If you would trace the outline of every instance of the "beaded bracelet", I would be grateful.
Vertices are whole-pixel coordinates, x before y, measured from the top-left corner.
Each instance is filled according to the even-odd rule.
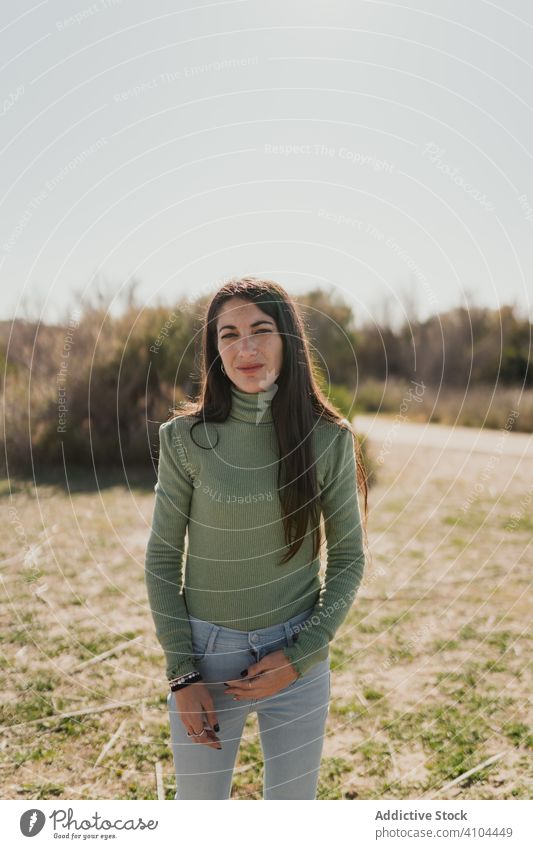
[[[203,680],[201,675],[199,671],[195,671],[186,674],[182,676],[179,676],[170,680],[169,681],[170,690],[174,692],[182,688],[187,686],[192,683]]]

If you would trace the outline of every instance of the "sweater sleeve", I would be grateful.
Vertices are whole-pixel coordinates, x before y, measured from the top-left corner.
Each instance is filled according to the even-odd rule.
[[[178,458],[178,448],[174,443],[176,420],[162,423],[159,429],[159,453],[158,478],[154,488],[156,495],[151,529],[145,556],[145,580],[150,608],[155,625],[156,635],[163,649],[166,660],[166,672],[168,679],[197,670],[192,657],[191,630],[184,598],[181,591],[184,566],[184,544],[193,486],[182,463]]]
[[[332,458],[325,473],[324,482],[320,498],[326,536],[327,562],[324,584],[312,612],[304,622],[297,626],[295,643],[282,649],[295,668],[299,677],[315,664],[327,657],[329,643],[348,613],[362,579],[365,563],[357,488],[356,465],[352,432],[345,428],[340,428],[330,448]]]

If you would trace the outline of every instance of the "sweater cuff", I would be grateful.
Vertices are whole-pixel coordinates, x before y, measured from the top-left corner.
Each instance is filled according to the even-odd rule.
[[[174,659],[172,663],[167,661],[166,672],[167,678],[169,681],[174,678],[182,676],[191,672],[196,672],[200,671],[191,658],[185,657],[176,662]]]

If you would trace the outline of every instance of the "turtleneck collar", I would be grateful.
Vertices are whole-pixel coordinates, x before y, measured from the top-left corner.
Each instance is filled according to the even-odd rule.
[[[231,382],[231,387],[232,405],[230,413],[230,418],[256,424],[265,424],[272,423],[273,419],[271,407],[271,401],[277,390],[276,386],[270,387],[269,390],[250,393],[240,390]]]

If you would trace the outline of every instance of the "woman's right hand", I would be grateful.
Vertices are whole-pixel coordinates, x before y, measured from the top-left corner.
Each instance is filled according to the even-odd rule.
[[[190,736],[191,741],[218,749],[222,748],[220,741],[213,729],[217,724],[217,718],[211,693],[205,684],[201,682],[195,682],[174,692],[178,712],[185,727],[190,734],[198,734],[204,726],[210,726],[202,736]]]

